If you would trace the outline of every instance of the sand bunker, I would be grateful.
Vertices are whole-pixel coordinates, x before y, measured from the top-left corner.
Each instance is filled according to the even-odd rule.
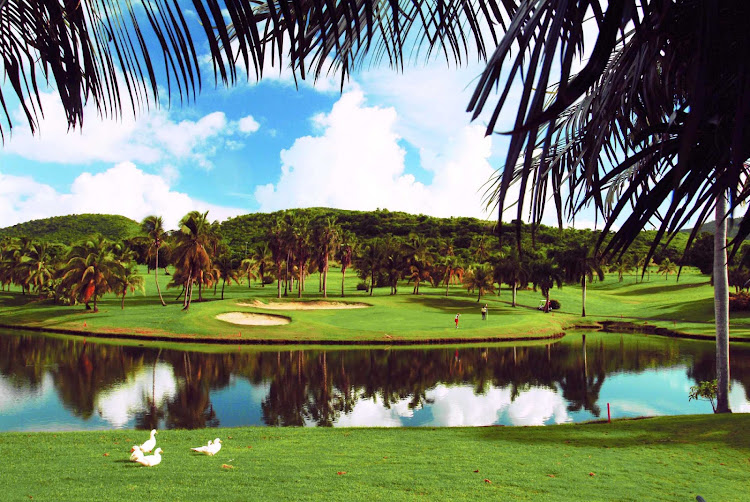
[[[353,309],[370,307],[370,305],[363,303],[350,303],[330,301],[280,302],[273,302],[266,304],[257,299],[250,303],[239,303],[236,305],[243,306],[252,307],[275,310],[310,310],[333,309]]]
[[[263,314],[237,312],[228,312],[216,316],[216,319],[238,325],[254,325],[259,326],[280,325],[289,324],[291,320],[282,316]]]

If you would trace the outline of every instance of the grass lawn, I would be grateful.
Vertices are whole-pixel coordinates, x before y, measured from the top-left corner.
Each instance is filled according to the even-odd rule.
[[[0,433],[0,472],[4,478],[2,500],[480,500],[694,500],[698,493],[710,501],[747,500],[747,478],[750,467],[750,415],[700,415],[560,426],[411,429],[236,428],[238,429],[160,430],[157,443],[164,451],[162,464],[148,469],[127,461],[130,446],[148,439],[145,431]],[[188,450],[218,436],[223,440],[223,449],[214,457],[199,456]]]
[[[552,292],[552,297],[561,301],[562,309],[546,315],[535,309],[542,295],[530,289],[518,292],[518,308],[510,307],[510,291],[504,288],[499,295],[486,295],[479,304],[475,295],[458,286],[452,286],[446,298],[444,287],[421,286],[419,295],[411,295],[411,285],[402,285],[398,295],[390,296],[387,288],[376,288],[373,296],[355,289],[359,280],[351,273],[346,283],[346,298],[340,298],[340,275],[333,268],[329,282],[329,300],[368,303],[369,308],[333,310],[270,310],[239,304],[258,300],[268,303],[276,298],[276,284],[261,288],[256,284],[227,286],[224,300],[220,300],[220,292],[204,291],[204,302],[194,301],[188,313],[181,310],[181,302],[175,300],[178,291],[165,289],[169,278],[160,273],[162,290],[169,306],[160,306],[152,274],[145,275],[146,294],[126,297],[124,311],[120,307],[120,299],[108,294],[99,303],[100,313],[86,312],[82,306],[61,306],[13,291],[0,293],[0,324],[88,332],[149,336],[186,341],[206,339],[221,339],[234,343],[250,342],[393,343],[411,342],[416,343],[550,337],[573,326],[592,324],[604,320],[620,320],[640,325],[650,324],[689,334],[713,337],[713,292],[707,277],[692,270],[685,270],[678,283],[673,275],[667,279],[652,273],[650,281],[635,283],[636,275],[627,276],[619,283],[616,275],[608,275],[605,281],[592,283],[588,289],[587,318],[581,318],[581,286],[569,285]],[[227,312],[267,313],[287,317],[292,323],[282,326],[240,326],[216,319],[217,315]],[[732,315],[731,334],[735,339],[750,340],[750,315]],[[302,300],[320,300],[317,277],[310,276]],[[489,317],[485,322],[480,319],[480,305],[489,303]],[[460,328],[456,331],[453,321],[456,313],[461,313]],[[296,301],[296,290],[281,301]]]

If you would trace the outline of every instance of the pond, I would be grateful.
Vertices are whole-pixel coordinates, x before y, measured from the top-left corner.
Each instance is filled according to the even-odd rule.
[[[80,339],[0,332],[0,430],[80,430],[124,428],[193,428],[227,426],[449,426],[538,425],[606,419],[608,403],[613,418],[712,412],[709,402],[688,400],[688,389],[698,381],[714,379],[715,364],[713,343],[634,334],[574,333],[548,343],[428,348],[394,348],[309,350],[244,347],[228,353],[210,353],[97,343]],[[732,344],[730,405],[735,412],[750,412],[750,344]]]

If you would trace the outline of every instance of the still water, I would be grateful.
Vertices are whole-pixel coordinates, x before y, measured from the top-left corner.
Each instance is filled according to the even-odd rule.
[[[613,418],[649,415],[711,413],[709,402],[688,401],[688,389],[698,381],[714,379],[714,345],[710,342],[674,339],[634,334],[586,333],[569,334],[548,344],[406,349],[281,350],[246,347],[234,352],[215,354],[88,342],[3,331],[0,335],[0,430],[74,430],[128,428],[192,428],[226,426],[439,426],[540,425],[607,418],[607,402]],[[750,344],[732,344],[730,405],[735,412],[750,412]]]

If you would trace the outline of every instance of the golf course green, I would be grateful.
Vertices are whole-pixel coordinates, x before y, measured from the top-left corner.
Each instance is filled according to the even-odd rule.
[[[641,282],[640,275],[626,275],[621,283],[615,274],[588,286],[586,307],[587,317],[581,317],[581,291],[578,285],[567,285],[551,293],[561,304],[561,309],[545,314],[537,309],[542,296],[530,288],[518,291],[517,307],[511,307],[511,292],[507,289],[480,298],[458,285],[449,288],[422,286],[419,295],[411,294],[411,286],[404,282],[397,295],[390,295],[387,288],[375,288],[372,295],[356,288],[358,279],[347,279],[344,297],[332,294],[322,298],[315,275],[309,278],[301,298],[293,291],[278,300],[275,283],[261,288],[257,283],[226,286],[222,301],[221,291],[207,290],[202,292],[203,302],[195,298],[188,311],[182,311],[182,302],[175,299],[179,291],[166,289],[169,276],[159,276],[167,307],[160,305],[153,277],[141,267],[145,282],[145,293],[126,296],[123,310],[119,296],[105,295],[99,303],[99,312],[86,311],[81,305],[67,306],[15,290],[0,292],[0,326],[65,334],[197,343],[260,344],[398,344],[497,341],[556,337],[572,327],[599,327],[608,323],[617,323],[617,329],[633,329],[664,334],[710,338],[714,336],[712,288],[707,277],[692,269],[684,270],[678,282],[674,276],[660,277],[653,273]],[[732,313],[730,333],[733,340],[750,340],[750,314]],[[339,276],[333,268],[329,281],[329,292],[341,283]],[[488,318],[482,321],[480,308],[488,304]],[[453,322],[460,313],[458,330]]]

